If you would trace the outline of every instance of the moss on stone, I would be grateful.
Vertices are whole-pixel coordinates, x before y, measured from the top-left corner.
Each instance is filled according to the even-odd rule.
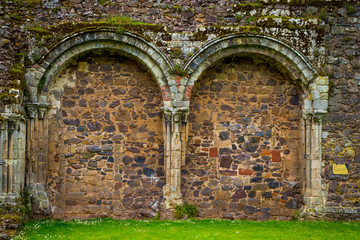
[[[207,28],[206,29],[205,31],[201,31],[193,34],[191,38],[190,37],[191,41],[207,41],[208,39],[209,34],[215,34],[219,37],[234,33],[247,34],[257,34],[261,32],[259,27],[255,26],[212,26]]]
[[[0,94],[0,102],[6,104],[10,104],[14,102],[14,97],[16,96],[15,94],[11,94],[4,92]]]
[[[14,80],[20,80],[24,79],[24,65],[20,63],[18,63],[14,65],[13,66],[9,71],[10,75],[13,81]]]
[[[344,5],[344,1],[342,0],[331,0],[333,1],[325,0],[260,0],[257,2],[259,2],[264,5],[273,5],[278,4],[276,5],[282,4],[292,6],[339,6]],[[356,4],[359,2],[356,0],[347,0],[346,2],[349,4]]]
[[[274,28],[272,27],[281,28],[286,28],[290,30],[309,29],[317,29],[318,25],[312,22],[308,21],[310,19],[306,18],[298,18],[283,16],[263,16],[265,17],[260,17],[256,24],[258,26],[269,28]],[[302,24],[296,21],[297,20],[301,20]],[[279,19],[278,23],[275,19]],[[314,20],[316,19],[318,18],[314,18]]]
[[[39,27],[30,28],[26,27],[24,29],[29,31],[34,32],[41,35],[47,35],[52,34],[52,32],[43,28]]]
[[[234,5],[233,8],[234,11],[251,11],[251,10],[259,8],[263,6],[263,4],[262,3],[256,2],[257,3],[252,3],[236,4]]]

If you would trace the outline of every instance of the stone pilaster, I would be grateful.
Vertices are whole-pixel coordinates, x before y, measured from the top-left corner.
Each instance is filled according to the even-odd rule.
[[[25,172],[25,141],[23,140],[25,137],[25,124],[23,115],[13,114],[6,114],[2,114],[3,119],[0,124],[0,198],[0,202],[6,201],[6,204],[14,206],[17,204],[17,200],[20,196],[24,186]]]
[[[34,200],[32,208],[34,213],[49,213],[49,202],[47,198],[46,187],[45,189],[46,181],[47,163],[46,158],[48,146],[47,119],[45,115],[50,103],[31,103],[26,105],[29,117],[27,124],[27,152],[26,156],[27,162],[27,176],[26,189]]]
[[[165,161],[166,183],[164,187],[164,196],[166,199],[166,208],[173,208],[177,204],[182,204],[181,191],[181,166],[185,164],[186,142],[185,142],[187,135],[186,131],[187,129],[187,124],[188,108],[163,108],[164,116],[164,126],[165,134],[164,132],[165,142]]]
[[[305,146],[306,176],[305,180],[306,180],[304,199],[306,208],[320,207],[324,206],[324,202],[326,193],[323,186],[322,182],[321,173],[322,164],[321,159],[321,142],[322,122],[322,118],[325,116],[326,112],[317,110],[318,111],[308,112],[304,114],[305,130]]]

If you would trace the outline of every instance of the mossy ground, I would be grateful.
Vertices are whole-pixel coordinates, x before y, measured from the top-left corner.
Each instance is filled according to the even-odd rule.
[[[267,221],[267,222],[243,221],[211,220],[194,220],[172,221],[144,220],[140,221],[128,220],[97,219],[97,220],[78,221],[44,220],[30,222],[26,224],[14,239],[88,239],[195,239],[290,239],[358,239],[360,230],[360,222],[327,222],[323,221],[319,222],[299,222],[295,221],[291,222]]]

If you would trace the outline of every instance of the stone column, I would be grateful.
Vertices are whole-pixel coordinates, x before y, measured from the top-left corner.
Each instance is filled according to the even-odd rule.
[[[27,152],[26,156],[27,160],[27,178],[26,187],[31,196],[34,201],[32,207],[34,213],[39,214],[49,214],[49,203],[46,191],[46,183],[47,163],[46,159],[48,147],[48,134],[47,119],[45,115],[49,105],[48,103],[31,103],[26,105],[29,117],[27,124]]]
[[[7,145],[7,140],[8,134],[5,134],[8,132],[7,127],[8,125],[6,120],[4,120],[0,122],[0,151],[1,149],[0,156],[1,166],[0,179],[1,189],[0,196],[0,200],[1,202],[5,202],[7,190],[7,162],[6,160],[8,155],[7,151],[8,143]]]
[[[186,153],[184,141],[186,138],[186,126],[188,113],[188,109],[182,108],[176,108],[168,107],[163,109],[164,115],[164,126],[165,134],[164,132],[165,142],[165,161],[166,183],[164,187],[164,196],[166,199],[166,208],[174,208],[176,204],[182,204],[181,189],[181,167],[185,162],[185,153]]]
[[[306,167],[305,182],[306,180],[304,199],[306,208],[324,207],[326,196],[325,186],[321,177],[321,170],[322,166],[321,155],[321,144],[322,122],[322,118],[326,115],[328,106],[328,100],[329,82],[328,77],[318,76],[308,85],[309,93],[308,98],[304,102],[304,114],[303,114],[305,125],[305,155]]]
[[[310,173],[311,167],[311,130],[312,120],[312,116],[310,113],[306,113],[303,115],[304,121],[304,125],[305,125],[304,129],[305,133],[304,143],[305,147],[304,151],[305,153],[305,189],[306,191],[310,189],[311,189],[311,177]]]
[[[2,114],[3,119],[0,125],[0,175],[0,202],[6,202],[7,205],[14,206],[18,204],[17,200],[21,195],[24,186],[25,172],[25,140],[24,142],[25,134],[24,116],[22,115],[7,113]]]
[[[305,150],[306,172],[306,187],[304,199],[305,201],[306,207],[311,208],[316,207],[320,207],[324,206],[325,195],[326,193],[324,190],[322,182],[321,173],[322,164],[321,159],[321,145],[322,119],[325,115],[325,112],[316,111],[314,112],[305,114],[304,118],[305,120]]]

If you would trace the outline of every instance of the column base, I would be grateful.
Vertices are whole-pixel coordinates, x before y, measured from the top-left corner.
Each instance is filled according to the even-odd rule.
[[[178,205],[182,205],[183,201],[182,202],[182,197],[180,192],[180,188],[175,186],[169,187],[171,186],[165,185],[164,188],[164,196],[166,200],[165,201],[165,209],[173,209]]]
[[[2,206],[6,206],[13,207],[22,205],[22,203],[19,194],[15,193],[2,193],[0,196],[0,202]]]
[[[47,194],[43,185],[44,184],[36,184],[28,185],[26,189],[29,194],[31,199],[31,205],[32,213],[38,215],[49,215],[50,213],[50,206]]]
[[[358,207],[315,207],[311,208],[303,207],[305,208],[301,209],[298,216],[299,220],[308,220],[312,221],[316,220],[335,221],[333,220],[348,221],[359,221],[360,219],[360,208]]]

